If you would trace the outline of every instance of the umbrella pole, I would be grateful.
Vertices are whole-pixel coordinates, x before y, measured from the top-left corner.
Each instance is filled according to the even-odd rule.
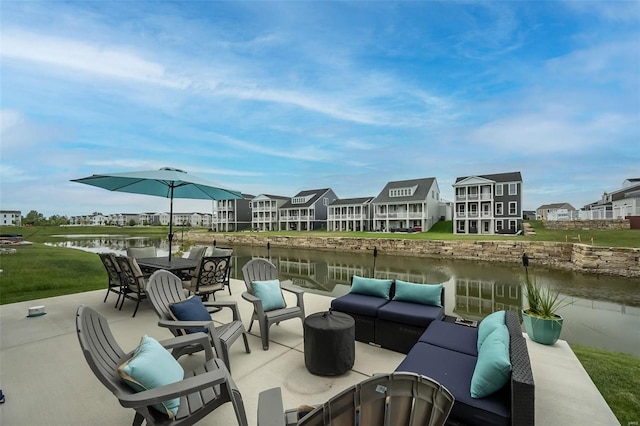
[[[169,240],[169,261],[171,261],[172,251],[172,242],[173,236],[172,227],[173,217],[172,219],[173,213],[173,204],[174,188],[175,187],[171,186],[170,191],[170,226],[168,238]]]

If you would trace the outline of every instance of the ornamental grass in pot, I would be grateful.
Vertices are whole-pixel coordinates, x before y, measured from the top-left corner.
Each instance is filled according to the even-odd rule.
[[[552,345],[558,340],[562,330],[563,321],[563,317],[556,312],[567,304],[564,299],[559,297],[559,292],[537,283],[536,279],[530,277],[527,270],[525,277],[524,289],[528,302],[528,308],[522,310],[524,327],[526,332],[533,341],[543,344]]]

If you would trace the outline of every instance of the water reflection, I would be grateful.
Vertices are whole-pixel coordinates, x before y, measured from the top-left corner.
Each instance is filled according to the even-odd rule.
[[[558,289],[570,304],[560,312],[565,319],[561,338],[572,342],[640,355],[640,279],[601,276],[549,269],[532,264],[529,269],[539,283]],[[523,269],[520,265],[485,263],[456,260],[396,256],[379,253],[375,263],[375,277],[395,279],[420,283],[445,283],[445,311],[449,315],[479,320],[493,311],[504,309],[520,310],[523,306],[522,284],[524,277]],[[296,249],[287,249],[246,246],[234,247],[232,278],[242,279],[241,267],[254,257],[269,258],[277,266],[281,279],[288,279],[310,292],[335,297],[348,293],[351,275],[374,276],[374,259],[371,253],[351,253]],[[115,236],[94,236],[90,238],[72,239],[51,244],[58,246],[73,247],[94,252],[112,251],[123,255],[127,247],[155,245],[161,255],[167,255],[168,245],[166,239],[156,238]]]

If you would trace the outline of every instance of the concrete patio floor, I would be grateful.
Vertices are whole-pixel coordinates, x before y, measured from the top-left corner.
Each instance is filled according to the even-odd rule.
[[[122,408],[110,392],[98,381],[90,370],[80,350],[75,331],[75,313],[79,305],[92,306],[107,318],[116,338],[125,351],[134,349],[144,333],[159,340],[171,337],[170,331],[157,327],[157,318],[148,301],[142,302],[136,317],[132,318],[134,303],[127,300],[121,312],[113,308],[116,297],[113,293],[104,304],[105,291],[101,290],[0,306],[0,387],[6,396],[6,402],[0,405],[0,425],[126,425],[132,422],[133,410]],[[374,374],[394,371],[405,355],[357,342],[355,364],[352,370],[341,376],[321,377],[310,374],[304,364],[302,326],[298,320],[289,320],[271,328],[271,342],[269,351],[262,351],[257,323],[249,337],[252,353],[247,355],[240,340],[231,347],[232,374],[243,396],[249,424],[256,425],[258,393],[272,387],[281,387],[286,407],[321,403],[336,393]],[[536,388],[536,425],[615,425],[619,423],[566,342],[560,341],[551,347],[528,342]],[[244,287],[242,281],[232,280],[232,295],[218,293],[218,300],[237,300],[246,328],[251,316],[251,305],[240,297]],[[231,404],[226,404],[199,423],[205,425],[236,425]],[[307,293],[305,297],[306,314],[328,310],[331,298]],[[45,304],[47,315],[27,318],[28,307]],[[179,359],[185,365],[202,361],[202,355],[198,354]],[[229,321],[231,315],[218,313],[216,319]]]

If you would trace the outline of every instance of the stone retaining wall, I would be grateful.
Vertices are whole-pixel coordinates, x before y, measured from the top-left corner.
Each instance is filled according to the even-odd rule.
[[[543,225],[546,229],[559,230],[601,230],[624,229],[631,229],[631,225],[629,219],[616,219],[612,220],[572,220],[550,221],[544,221]]]
[[[315,237],[270,236],[266,237],[258,233],[212,233],[208,234],[194,233],[186,237],[194,242],[210,244],[215,240],[218,246],[237,245],[266,246],[268,241],[272,247],[297,248],[338,251],[372,251],[375,246],[382,253],[422,257],[445,258],[499,262],[520,263],[523,253],[527,253],[531,264],[544,265],[556,268],[603,274],[640,277],[640,248],[610,248],[570,243],[519,241],[470,241],[456,240],[452,241],[397,239],[385,238]]]

